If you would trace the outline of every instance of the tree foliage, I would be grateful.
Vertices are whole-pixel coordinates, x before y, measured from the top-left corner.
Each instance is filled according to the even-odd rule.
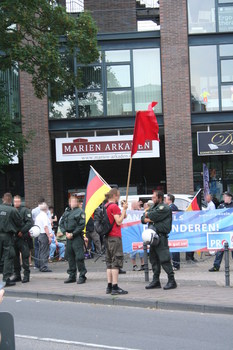
[[[39,0],[8,0],[0,2],[0,70],[9,69],[17,61],[20,69],[32,75],[32,82],[37,97],[41,98],[47,94],[47,90],[48,84],[52,84],[55,91],[60,94],[67,90],[71,86],[77,86],[80,82],[75,75],[72,66],[67,65],[67,58],[76,54],[78,63],[88,64],[98,59],[99,54],[97,44],[97,28],[90,14],[86,12],[81,13],[79,17],[75,18],[68,14],[63,6],[57,5],[57,1]]]
[[[31,75],[35,94],[38,98],[42,98],[47,94],[49,84],[52,88],[53,94],[52,99],[55,100],[61,96],[72,90],[73,86],[80,86],[80,78],[74,74],[73,64],[68,64],[75,55],[78,62],[82,64],[87,64],[96,61],[99,56],[97,44],[97,28],[90,14],[85,12],[80,14],[77,18],[73,17],[66,12],[65,8],[53,0],[0,0],[0,71],[4,71],[15,66]],[[0,168],[5,164],[12,160],[14,154],[23,152],[28,142],[28,137],[22,137],[20,125],[14,122],[7,108],[3,94],[7,92],[0,90]]]

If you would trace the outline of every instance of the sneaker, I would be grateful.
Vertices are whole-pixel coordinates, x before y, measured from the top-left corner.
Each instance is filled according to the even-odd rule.
[[[111,295],[123,295],[128,294],[128,291],[126,291],[118,287],[117,289],[112,289]]]
[[[210,271],[208,272],[218,272],[219,270],[220,269],[214,266],[208,270]]]
[[[141,268],[140,266],[139,271],[144,271],[145,269],[145,265],[141,265]]]
[[[126,274],[126,271],[120,268],[119,270],[119,274]]]
[[[106,294],[111,294],[112,292],[112,288],[108,287],[106,289]]]
[[[133,271],[138,271],[139,270],[137,265],[134,265],[133,267]]]

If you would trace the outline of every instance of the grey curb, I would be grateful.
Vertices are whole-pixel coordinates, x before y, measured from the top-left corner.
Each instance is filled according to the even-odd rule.
[[[225,314],[229,315],[233,315],[233,307],[213,305],[197,304],[193,303],[167,302],[157,300],[153,301],[133,299],[128,299],[124,297],[112,297],[110,296],[96,297],[81,295],[69,295],[54,293],[36,292],[16,291],[7,289],[5,292],[5,296],[9,297],[26,298],[39,299],[43,300],[68,302],[85,303],[104,305],[115,306],[137,307],[142,308],[148,308],[160,310],[187,311],[202,313]]]

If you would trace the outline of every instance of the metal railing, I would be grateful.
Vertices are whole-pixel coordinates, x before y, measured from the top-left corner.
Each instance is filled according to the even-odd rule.
[[[84,0],[66,0],[66,11],[69,13],[76,13],[83,12],[84,10]]]
[[[157,0],[140,0],[140,2],[141,4],[146,6],[148,8],[158,8],[159,6],[159,1]]]

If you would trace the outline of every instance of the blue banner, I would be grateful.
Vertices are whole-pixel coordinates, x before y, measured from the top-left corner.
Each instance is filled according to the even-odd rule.
[[[220,209],[216,210],[210,210],[182,212],[173,213],[173,217],[172,230],[169,235],[169,246],[171,252],[184,252],[197,251],[211,249],[223,249],[225,240],[229,242],[229,248],[233,248],[233,209]],[[147,228],[147,225],[142,225],[141,222],[142,211],[133,211],[129,210],[127,213],[127,218],[123,221],[122,230],[122,237],[124,254],[143,249],[142,236],[143,230]],[[207,235],[208,237],[208,245],[207,242]]]

